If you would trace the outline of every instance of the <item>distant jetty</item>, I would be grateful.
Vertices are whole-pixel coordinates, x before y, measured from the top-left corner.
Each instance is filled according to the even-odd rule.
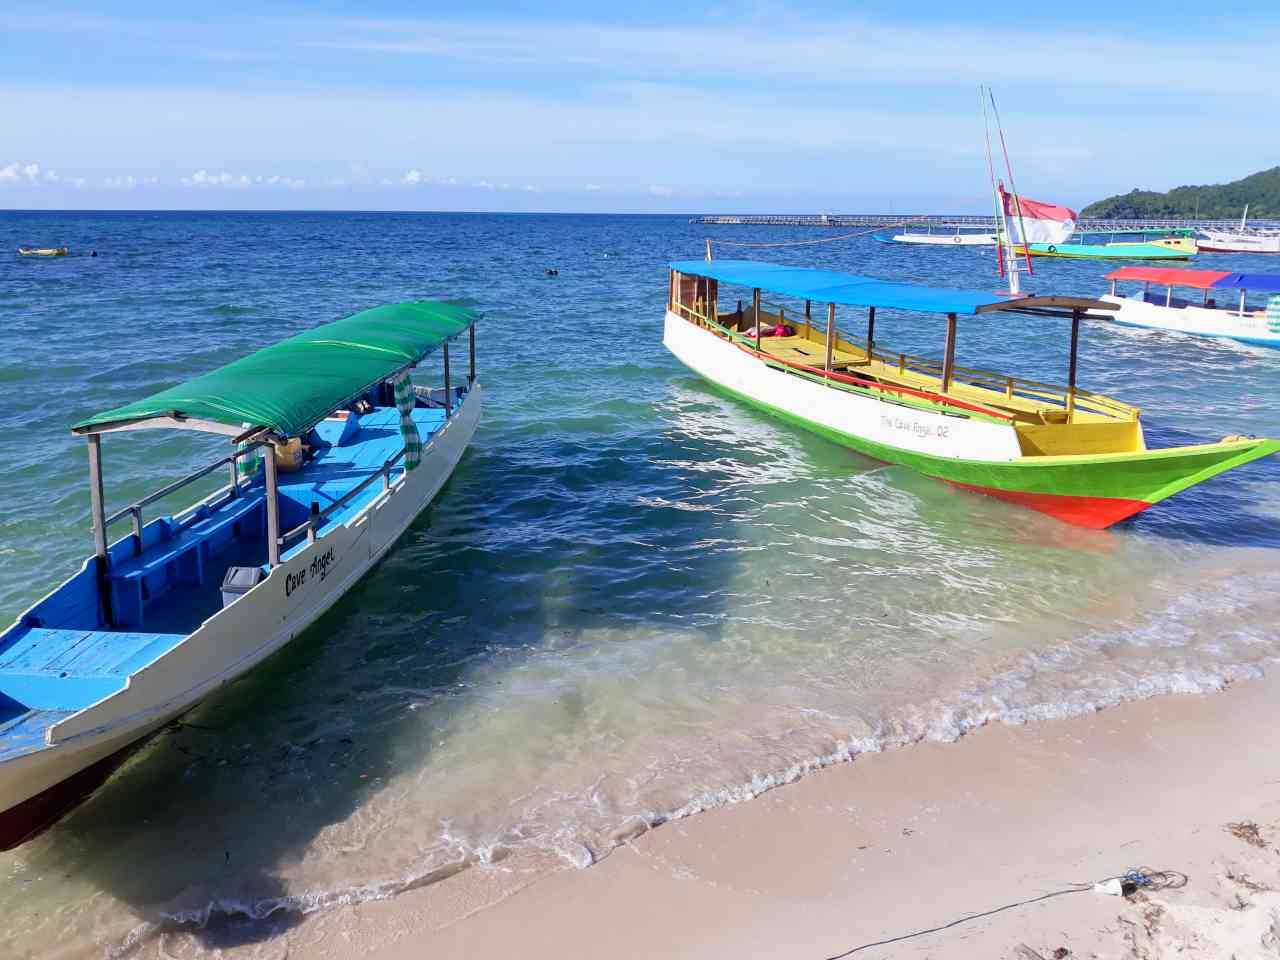
[[[962,226],[995,230],[994,216],[933,214],[929,215],[891,214],[818,214],[720,215],[696,216],[690,219],[689,223],[711,225],[774,226],[833,228],[866,228],[885,227],[908,222],[947,227]],[[1081,219],[1077,225],[1077,232],[1113,233],[1184,229],[1230,229],[1238,226],[1238,219]],[[1257,226],[1280,226],[1280,221],[1250,221]]]

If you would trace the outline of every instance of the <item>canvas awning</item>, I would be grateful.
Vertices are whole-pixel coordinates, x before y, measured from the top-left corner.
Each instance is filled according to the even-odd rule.
[[[945,288],[890,281],[850,273],[741,260],[689,260],[672,262],[669,268],[685,275],[707,277],[725,283],[760,289],[811,301],[863,307],[894,308],[912,311],[971,315],[1000,310],[1111,309],[1110,305],[1090,298],[1026,296],[1014,297],[998,292]]]
[[[414,301],[378,307],[301,333],[205,374],[132,403],[94,415],[76,424],[71,430],[79,434],[152,427],[178,427],[232,435],[255,429],[267,429],[282,437],[300,436],[318,421],[389,376],[412,365],[473,324],[479,315],[460,304],[441,301]]]
[[[1107,274],[1105,279],[1140,281],[1155,283],[1167,286],[1181,286],[1199,289],[1232,289],[1253,290],[1261,292],[1280,292],[1280,274],[1266,274],[1136,266],[1126,266]]]
[[[1216,271],[1138,266],[1124,266],[1105,275],[1107,280],[1123,280],[1147,282],[1168,286],[1182,286],[1200,289],[1209,289],[1219,285],[1218,281],[1230,275],[1227,271]]]

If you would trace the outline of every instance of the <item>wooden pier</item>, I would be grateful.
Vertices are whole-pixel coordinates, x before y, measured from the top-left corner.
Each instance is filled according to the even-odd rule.
[[[927,215],[893,214],[744,215],[706,215],[691,218],[689,223],[711,225],[811,227],[822,228],[865,228],[886,227],[910,221],[913,226],[929,226],[949,228],[962,227],[995,230],[994,216],[933,214]],[[1076,233],[1124,233],[1167,230],[1238,229],[1239,221],[1235,219],[1165,219],[1119,220],[1083,219],[1077,222]],[[1280,227],[1280,221],[1250,220],[1250,227]]]

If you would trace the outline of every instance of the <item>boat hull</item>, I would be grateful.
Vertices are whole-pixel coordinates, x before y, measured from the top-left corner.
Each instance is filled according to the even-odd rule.
[[[1216,252],[1260,253],[1280,254],[1280,233],[1273,233],[1257,235],[1245,234],[1236,234],[1214,231],[1201,231],[1201,237],[1198,248],[1203,251]]]
[[[1031,243],[1030,254],[1034,256],[1085,259],[1122,260],[1185,260],[1194,255],[1195,251],[1151,243],[1082,244],[1078,243],[1049,244]],[[1023,253],[1025,248],[1019,247],[1018,252]]]
[[[258,586],[205,621],[179,644],[131,676],[123,689],[49,727],[42,747],[0,761],[0,849],[30,837],[32,825],[41,830],[69,808],[57,801],[79,802],[111,773],[129,748],[285,646],[346,593],[388,551],[450,478],[479,421],[482,401],[481,386],[475,382],[453,416],[423,448],[420,466],[406,473],[348,521],[335,526],[281,561]]]
[[[994,234],[962,234],[942,235],[905,233],[892,236],[892,242],[912,244],[943,246],[993,246],[998,242]]]
[[[1197,336],[1231,339],[1249,344],[1280,348],[1280,323],[1268,319],[1264,311],[1246,311],[1243,315],[1237,310],[1190,305],[1173,307],[1150,303],[1138,297],[1126,297],[1115,295],[1105,295],[1099,299],[1117,305],[1117,310],[1095,314],[1123,325],[1164,330]]]
[[[1128,453],[1069,456],[1024,456],[1013,425],[912,408],[861,394],[848,393],[792,375],[767,364],[757,354],[667,311],[663,343],[687,367],[746,402],[875,459],[905,466],[953,485],[1015,503],[1078,526],[1101,529],[1125,519],[1178,492],[1226,470],[1280,450],[1280,441],[1246,440]]]

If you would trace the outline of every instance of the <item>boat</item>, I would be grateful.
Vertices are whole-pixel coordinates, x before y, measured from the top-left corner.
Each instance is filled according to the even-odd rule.
[[[893,235],[889,238],[892,242],[912,244],[933,245],[950,247],[955,246],[986,246],[995,245],[998,241],[995,232],[981,228],[975,229],[962,224],[955,224],[953,229],[947,224],[948,230],[936,232],[930,223],[923,232],[913,231],[909,227],[902,233]]]
[[[69,255],[69,247],[64,246],[60,247],[48,248],[22,247],[17,248],[18,254],[22,256],[37,257],[57,257]]]
[[[147,398],[83,419],[71,431],[87,440],[94,552],[76,573],[24,612],[0,637],[0,848],[10,849],[46,828],[103,782],[134,746],[287,644],[352,587],[390,548],[439,492],[467,447],[480,417],[482,393],[475,371],[475,313],[457,303],[417,301],[381,306],[310,330]],[[196,431],[227,437],[233,445],[228,455],[110,514],[104,501],[102,439],[105,435],[160,429]],[[223,486],[178,514],[143,517],[147,506],[211,475],[225,477]],[[443,353],[443,389],[414,385],[409,371],[437,349]],[[470,371],[461,384],[451,379],[448,343],[466,332],[470,339]],[[125,520],[130,532],[110,543],[107,528]]]
[[[1032,256],[1089,259],[1160,260],[1187,260],[1197,253],[1195,241],[1184,238],[1162,238],[1157,240],[1136,242],[1114,241],[1098,244],[1093,244],[1076,241],[1057,244],[1035,243],[1017,246],[1017,253],[1028,253]]]
[[[1126,325],[1167,330],[1193,335],[1229,339],[1257,345],[1280,348],[1280,274],[1267,274],[1130,266],[1125,266],[1106,275],[1111,284],[1109,293],[1100,298],[1114,308],[1100,315]],[[1246,298],[1249,292],[1268,295],[1267,304],[1250,306]],[[1175,296],[1175,289],[1196,289],[1202,292],[1198,300]],[[1118,293],[1117,283],[1141,283],[1141,288],[1127,294]],[[1163,294],[1151,292],[1152,284],[1164,288]]]
[[[1177,493],[1232,468],[1280,451],[1280,440],[1231,437],[1194,445],[1147,449],[1137,407],[1077,387],[1078,330],[1085,313],[1115,310],[1115,305],[1091,298],[946,289],[830,271],[739,260],[687,260],[670,263],[663,345],[688,368],[739,399],[875,459],[904,466],[965,489],[999,498],[1083,527],[1104,528],[1128,518]],[[961,368],[954,361],[960,317],[1002,317],[1010,312],[1070,319],[1070,348],[1065,387],[985,370]],[[944,349],[940,359],[909,355],[883,347],[877,338],[876,310],[889,308],[944,316]],[[865,337],[856,339],[837,330],[837,307],[866,309]],[[719,285],[730,284],[750,291],[750,303],[722,313],[719,304]],[[801,301],[805,306],[764,308],[764,291]],[[812,321],[812,305],[826,303],[825,329]]]
[[[1198,231],[1202,238],[1199,244],[1201,250],[1212,252],[1280,253],[1280,229],[1270,228],[1249,228],[1247,224],[1248,204],[1243,211],[1238,230],[1224,230],[1208,228],[1203,228]]]

